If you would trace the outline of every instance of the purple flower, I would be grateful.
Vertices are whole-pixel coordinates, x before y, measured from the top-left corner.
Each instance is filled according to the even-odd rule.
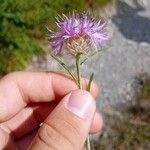
[[[74,14],[74,13],[69,17],[68,17],[64,15],[58,19],[57,17],[57,21],[56,23],[59,29],[59,31],[57,32],[55,32],[49,29],[48,30],[50,33],[49,37],[51,40],[51,42],[49,43],[53,48],[54,46],[54,50],[56,53],[60,53],[64,44],[68,44],[70,45],[73,40],[73,43],[77,43],[74,40],[81,41],[77,39],[82,39],[86,40],[82,44],[83,45],[85,46],[85,42],[88,43],[88,47],[93,48],[91,49],[96,49],[100,48],[103,41],[107,40],[106,23],[101,23],[101,20],[97,22],[95,19],[91,18],[86,14],[88,13],[83,13],[80,18],[79,14]],[[81,45],[77,44],[78,47]],[[80,43],[82,42],[78,42]]]

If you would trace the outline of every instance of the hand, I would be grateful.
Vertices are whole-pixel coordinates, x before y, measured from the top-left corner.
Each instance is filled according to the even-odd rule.
[[[22,150],[27,148],[30,149],[43,150],[47,149],[68,150],[82,150],[84,143],[89,131],[92,133],[100,131],[102,127],[102,120],[101,116],[97,113],[95,113],[95,101],[92,99],[97,96],[98,90],[97,86],[93,82],[91,92],[93,96],[89,93],[83,90],[76,90],[77,88],[76,84],[67,76],[63,74],[56,73],[34,72],[17,72],[9,74],[0,80],[0,149],[9,149],[13,150],[18,148]],[[83,78],[83,88],[86,89],[87,81]]]

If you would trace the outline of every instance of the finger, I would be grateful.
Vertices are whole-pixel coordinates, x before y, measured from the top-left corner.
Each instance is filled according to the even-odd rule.
[[[21,137],[30,132],[36,128],[40,126],[40,125],[45,119],[48,115],[55,107],[58,104],[54,101],[50,103],[44,103],[38,104],[40,103],[34,105],[30,105],[30,106],[25,108],[17,114],[16,113],[15,117],[14,117],[3,123],[1,123],[1,125],[7,132],[8,133],[15,139],[17,139]]]
[[[11,138],[9,134],[0,126],[0,148],[1,150],[5,150],[8,149],[6,150],[11,149],[16,149],[16,146],[14,142]]]
[[[103,125],[103,121],[102,116],[98,113],[96,112],[94,116],[94,118],[90,129],[90,133],[94,134],[95,133],[96,133],[102,130]]]
[[[3,78],[0,82],[0,122],[6,121],[17,113],[24,107],[29,103],[42,102],[49,102],[56,99],[58,100],[65,96],[68,93],[73,90],[77,89],[77,86],[74,81],[64,75],[59,74],[55,73],[35,72],[16,72],[8,75]],[[93,83],[92,85],[91,92],[93,96],[97,96],[98,90],[97,86]],[[87,82],[88,81],[84,80],[82,81],[84,89],[87,84]]]
[[[92,123],[96,108],[95,103],[92,97],[88,92],[81,90],[77,90],[72,92],[63,98],[63,99],[59,104],[48,117],[45,121],[42,126],[39,130],[29,149],[32,150],[36,149],[37,150],[42,148],[43,150],[48,149],[52,149],[63,150],[61,149],[70,150],[81,150],[85,142],[85,140],[88,134],[91,124]]]
[[[36,128],[40,126],[40,125],[47,117],[53,109],[54,109],[58,102],[53,102],[49,103],[44,103],[36,105],[32,105],[29,107],[27,107],[25,108],[14,117],[7,121],[1,124],[9,134],[15,139],[17,139],[21,137],[30,132]],[[90,129],[90,133],[95,133],[101,130],[103,122],[102,121],[102,117],[97,113],[96,112]]]
[[[21,138],[17,140],[17,144],[19,149],[24,150],[28,149],[27,148],[31,143],[31,142],[35,136],[37,132],[38,129],[36,128],[37,129],[32,131],[34,132],[32,132],[26,136],[24,136]],[[101,130],[102,128],[103,123],[101,115],[99,113],[95,113],[93,121],[91,127],[90,131],[91,133],[95,133]],[[86,150],[85,146],[82,150]],[[28,125],[27,127],[29,127]],[[22,129],[24,129],[23,127]]]
[[[24,137],[18,139],[17,142],[17,146],[18,144],[19,149],[24,150],[28,149],[27,148],[31,143],[31,142],[35,136],[38,130],[38,128],[35,128],[37,129],[32,131],[34,132],[29,132],[31,133],[26,136],[22,136]],[[99,113],[95,113],[93,121],[91,126],[90,133],[95,133],[99,131],[101,131],[103,123],[101,115]],[[86,150],[85,146],[83,149],[84,150]],[[30,126],[25,126],[28,127]],[[22,129],[24,129],[23,127]]]

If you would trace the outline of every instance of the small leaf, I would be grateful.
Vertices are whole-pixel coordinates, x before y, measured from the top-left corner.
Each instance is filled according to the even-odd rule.
[[[94,73],[92,73],[90,77],[88,85],[87,90],[88,91],[90,92],[91,88],[91,84],[93,80],[94,76]]]
[[[93,52],[92,54],[83,60],[80,64],[81,65],[82,65],[87,61],[89,57],[93,57],[94,56],[98,53],[104,50],[107,50],[109,48],[103,48],[103,49]]]
[[[65,70],[69,73],[76,83],[76,79],[73,73],[71,72],[69,67],[58,57],[52,54],[51,53],[51,57],[57,61]]]

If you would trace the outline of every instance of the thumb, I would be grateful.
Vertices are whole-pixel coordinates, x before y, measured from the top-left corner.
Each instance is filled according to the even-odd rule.
[[[76,90],[65,96],[62,100],[58,105],[48,117],[42,125],[37,134],[35,138],[29,148],[31,150],[31,149],[40,150],[50,149],[65,150],[81,150],[84,145],[86,137],[87,137],[94,115],[96,107],[95,106],[95,102],[93,98],[89,92],[82,90]]]

